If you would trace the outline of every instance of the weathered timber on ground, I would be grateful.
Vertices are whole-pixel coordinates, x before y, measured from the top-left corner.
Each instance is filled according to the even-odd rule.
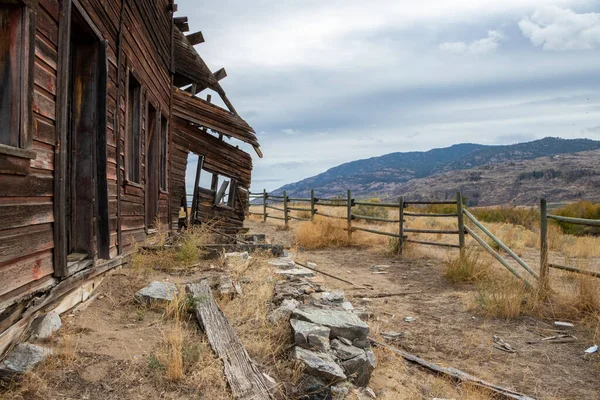
[[[224,365],[224,370],[233,395],[237,399],[254,400],[271,399],[275,398],[270,391],[266,378],[249,356],[243,345],[214,299],[208,281],[204,280],[198,284],[188,284],[186,288],[187,292],[192,295],[196,303],[194,309],[196,317],[200,325],[208,337],[209,343]]]

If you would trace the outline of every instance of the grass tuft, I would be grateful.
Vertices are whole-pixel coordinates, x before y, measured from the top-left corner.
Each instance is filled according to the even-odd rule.
[[[349,245],[348,234],[344,229],[347,226],[345,221],[331,219],[317,215],[312,222],[305,222],[299,225],[296,231],[296,244],[307,249],[314,249],[332,247],[343,247]]]
[[[445,269],[445,277],[453,283],[457,283],[461,282],[470,283],[481,281],[489,275],[490,264],[482,258],[480,252],[473,248],[467,248],[462,254],[448,262]]]

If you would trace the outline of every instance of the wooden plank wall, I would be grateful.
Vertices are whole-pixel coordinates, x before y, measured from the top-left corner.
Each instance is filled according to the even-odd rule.
[[[147,103],[149,97],[164,116],[170,117],[171,81],[170,73],[171,49],[171,16],[167,13],[168,1],[137,0],[127,2],[124,14],[123,47],[124,59],[121,87],[122,103],[121,134],[121,166],[122,181],[126,183],[121,189],[121,207],[122,213],[121,222],[123,251],[127,252],[133,242],[145,239],[145,187],[146,165],[145,161],[146,151],[146,125]],[[142,185],[136,185],[126,181],[124,165],[125,149],[125,114],[126,76],[130,67],[142,86],[142,167],[141,171]],[[162,221],[168,225],[169,197],[167,193],[160,193],[159,212]],[[150,173],[159,173],[159,171],[150,171]]]
[[[171,152],[171,159],[172,167],[170,180],[171,184],[172,218],[173,226],[176,230],[181,197],[185,194],[185,174],[188,156],[191,151],[204,157],[204,170],[236,179],[239,187],[246,189],[250,187],[252,164],[252,160],[250,155],[234,146],[207,133],[183,118],[173,117]],[[214,206],[215,193],[209,190],[200,189],[200,217],[204,221],[221,220],[221,225],[230,231],[243,227],[244,214],[248,200],[248,192],[243,190],[237,190],[235,205],[234,209]]]
[[[29,162],[29,172],[19,174],[0,168],[0,271],[0,334],[6,327],[7,318],[14,318],[14,313],[7,316],[8,306],[16,303],[37,291],[46,290],[58,282],[54,277],[53,250],[53,185],[54,155],[57,139],[55,122],[57,117],[56,98],[59,0],[39,0],[36,17],[33,116],[33,149],[37,157]],[[107,174],[109,197],[110,239],[110,257],[117,257],[119,243],[117,233],[119,222],[117,202],[119,197],[122,203],[122,251],[127,252],[132,239],[141,240],[145,238],[144,206],[145,202],[144,181],[140,187],[125,183],[124,176],[125,99],[127,68],[134,70],[144,90],[142,101],[143,117],[146,111],[146,98],[152,97],[165,117],[171,119],[171,38],[172,16],[169,10],[169,0],[127,0],[125,9],[121,9],[122,0],[78,0],[108,44],[107,153]],[[169,222],[169,195],[165,192],[160,195],[160,212],[165,225]],[[123,47],[119,66],[118,43],[121,14],[123,18]],[[117,173],[121,173],[123,187],[117,188]],[[145,121],[143,121],[142,139],[145,149]],[[121,153],[117,155],[117,140],[120,140]],[[121,68],[121,82],[118,86],[118,68]],[[118,130],[114,127],[117,113],[119,124]],[[118,95],[120,98],[120,109],[116,111]],[[117,171],[117,157],[120,157],[120,170]],[[7,156],[0,155],[0,161],[6,161]],[[142,180],[146,174],[142,164]]]
[[[33,102],[33,141],[31,149],[36,153],[36,159],[27,162],[29,169],[22,174],[10,174],[5,169],[0,174],[0,262],[0,311],[8,304],[27,296],[31,291],[54,284],[53,273],[53,182],[56,111],[55,107],[58,28],[58,2],[54,0],[40,0],[36,18]],[[0,160],[7,157],[0,154]]]

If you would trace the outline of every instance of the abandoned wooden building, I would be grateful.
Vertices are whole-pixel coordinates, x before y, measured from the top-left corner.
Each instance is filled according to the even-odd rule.
[[[189,30],[186,17],[173,18],[177,7],[172,0],[0,0],[0,355],[25,333],[36,316],[55,308],[59,313],[86,299],[104,273],[124,263],[134,241],[143,241],[157,223],[176,229],[182,200],[189,196],[185,184],[186,164],[193,153],[198,159],[192,211],[198,220],[222,218],[228,230],[242,228],[252,167],[252,157],[226,138],[250,144],[262,156],[253,129],[237,114],[218,81],[227,75],[223,69],[212,73],[193,46],[204,41],[201,32],[184,35]],[[207,91],[220,97],[228,110],[201,98]],[[211,182],[199,189],[201,171]]]

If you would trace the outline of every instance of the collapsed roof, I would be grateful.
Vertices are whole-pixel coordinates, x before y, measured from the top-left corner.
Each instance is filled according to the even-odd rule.
[[[221,69],[213,73],[193,46],[204,41],[201,31],[187,36],[183,33],[189,30],[187,17],[175,17],[173,66],[174,76],[174,85],[179,88],[174,97],[174,111],[175,115],[229,137],[235,138],[252,145],[258,155],[262,158],[262,153],[254,129],[243,119],[239,115],[227,97],[219,81],[227,76],[225,69]],[[218,94],[228,109],[228,111],[195,96],[206,89],[210,89]]]

